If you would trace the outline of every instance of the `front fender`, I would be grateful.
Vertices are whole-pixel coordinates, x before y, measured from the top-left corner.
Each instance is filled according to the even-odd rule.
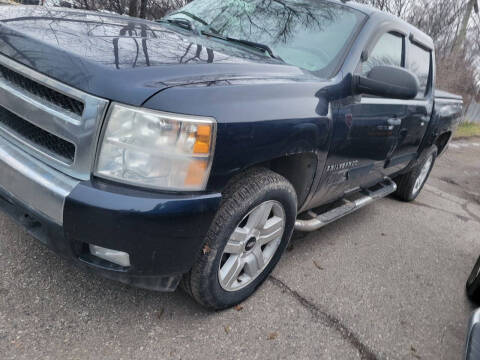
[[[329,84],[318,82],[287,81],[278,82],[252,80],[248,83],[225,81],[173,87],[159,93],[143,105],[148,108],[177,113],[214,117],[217,122],[217,138],[212,170],[207,190],[212,191],[221,191],[231,177],[249,167],[288,155],[304,153],[326,153],[328,149],[329,130],[331,129],[331,118],[329,112],[329,103],[320,90]]]

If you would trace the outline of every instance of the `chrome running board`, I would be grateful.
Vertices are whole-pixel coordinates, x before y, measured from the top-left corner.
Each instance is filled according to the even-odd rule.
[[[317,214],[312,211],[307,212],[312,218],[305,220],[297,219],[295,223],[295,229],[299,231],[309,232],[317,230],[326,225],[360,209],[361,208],[375,201],[385,197],[396,191],[397,187],[396,183],[387,177],[385,180],[371,188],[362,190],[356,194],[357,198],[353,200],[350,200],[346,198],[342,200],[342,204],[332,209],[321,214]]]

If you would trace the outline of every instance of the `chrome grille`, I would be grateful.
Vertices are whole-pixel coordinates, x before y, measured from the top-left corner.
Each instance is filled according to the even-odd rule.
[[[0,54],[0,135],[35,157],[62,172],[80,180],[88,180],[91,175],[101,124],[109,101],[85,93],[35,71]]]
[[[34,146],[38,146],[45,152],[57,157],[67,163],[72,164],[74,160],[75,152],[75,146],[71,143],[56,136],[24,120],[13,113],[2,107],[0,107],[0,128],[5,127],[7,131],[10,131],[29,142]]]
[[[84,109],[84,105],[82,102],[67,96],[41,84],[26,77],[0,64],[0,72],[5,80],[25,90],[33,95],[73,113],[81,117]]]

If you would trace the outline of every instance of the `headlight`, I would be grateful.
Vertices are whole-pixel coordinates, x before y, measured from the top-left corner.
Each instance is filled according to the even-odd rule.
[[[204,190],[208,180],[213,151],[216,122],[211,118],[173,114],[117,104],[113,104],[109,112],[96,165],[95,174],[100,177],[131,184],[139,185],[151,188],[170,190]]]

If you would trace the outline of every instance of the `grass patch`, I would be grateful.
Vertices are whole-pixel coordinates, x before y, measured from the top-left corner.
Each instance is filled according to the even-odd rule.
[[[455,139],[473,137],[477,136],[480,137],[480,123],[465,122],[461,124],[460,124],[458,128],[453,137]]]

